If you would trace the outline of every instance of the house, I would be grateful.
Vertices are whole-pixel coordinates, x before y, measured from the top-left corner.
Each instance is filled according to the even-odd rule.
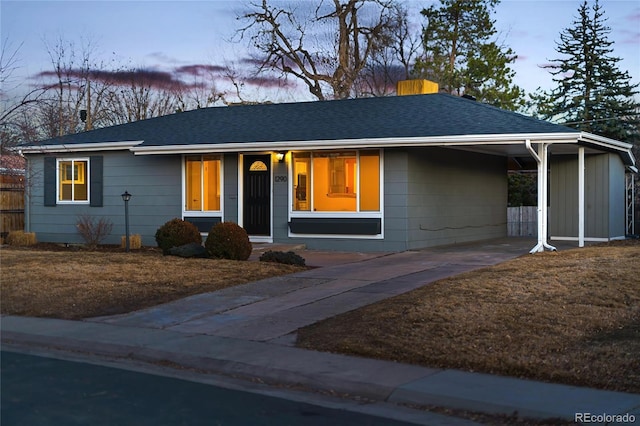
[[[577,240],[624,238],[624,174],[636,170],[630,145],[445,94],[433,94],[296,103],[206,108],[50,139],[22,148],[33,172],[25,228],[36,233],[39,241],[81,242],[75,226],[79,214],[110,218],[115,232],[106,243],[117,243],[124,232],[124,207],[121,195],[125,190],[133,195],[129,204],[131,233],[141,234],[144,245],[155,245],[154,233],[165,222],[178,216],[195,224],[204,235],[217,221],[235,221],[245,228],[253,242],[300,243],[316,249],[396,251],[506,236],[507,186],[507,158],[534,158],[540,171],[550,170],[551,181],[547,184],[548,173],[539,173],[539,216],[547,218],[547,205],[550,221],[540,220],[538,250],[548,246],[546,235]],[[587,171],[579,174],[578,164],[584,163]],[[551,188],[549,206],[547,188]]]

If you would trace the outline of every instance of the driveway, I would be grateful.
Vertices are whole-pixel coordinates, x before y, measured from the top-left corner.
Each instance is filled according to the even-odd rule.
[[[177,332],[200,334],[290,345],[294,342],[297,329],[330,317],[410,291],[446,277],[496,264],[526,254],[535,243],[532,239],[509,238],[475,243],[393,253],[381,253],[325,252],[309,250],[296,250],[310,265],[319,267],[295,274],[272,278],[233,287],[211,293],[201,294],[151,308],[122,315],[94,318],[87,320],[125,326],[172,330]]]

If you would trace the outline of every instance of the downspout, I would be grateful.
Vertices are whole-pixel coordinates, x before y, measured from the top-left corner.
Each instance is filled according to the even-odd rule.
[[[547,183],[547,143],[540,143],[538,153],[531,147],[531,142],[528,138],[525,143],[527,149],[531,154],[537,163],[538,175],[537,183],[538,199],[537,213],[538,227],[538,241],[535,247],[529,253],[543,252],[545,248],[556,252],[556,248],[547,243],[547,220],[548,222],[547,205],[548,192]]]

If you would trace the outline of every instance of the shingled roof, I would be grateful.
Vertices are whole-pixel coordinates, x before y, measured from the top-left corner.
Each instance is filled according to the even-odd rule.
[[[578,133],[577,130],[500,109],[467,99],[438,93],[422,95],[351,99],[345,100],[205,108],[51,139],[33,144],[38,146],[83,144],[128,141],[143,141],[139,147],[288,141],[292,142],[392,138],[431,137],[455,135],[465,135]]]

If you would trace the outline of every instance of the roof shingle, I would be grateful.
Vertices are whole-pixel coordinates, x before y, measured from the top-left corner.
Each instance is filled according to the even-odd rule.
[[[33,145],[49,145],[133,141],[144,140],[143,146],[193,145],[205,144],[286,141],[308,141],[469,135],[577,132],[576,130],[462,98],[439,93],[423,95],[369,98],[329,101],[206,108],[85,132],[47,140]]]

